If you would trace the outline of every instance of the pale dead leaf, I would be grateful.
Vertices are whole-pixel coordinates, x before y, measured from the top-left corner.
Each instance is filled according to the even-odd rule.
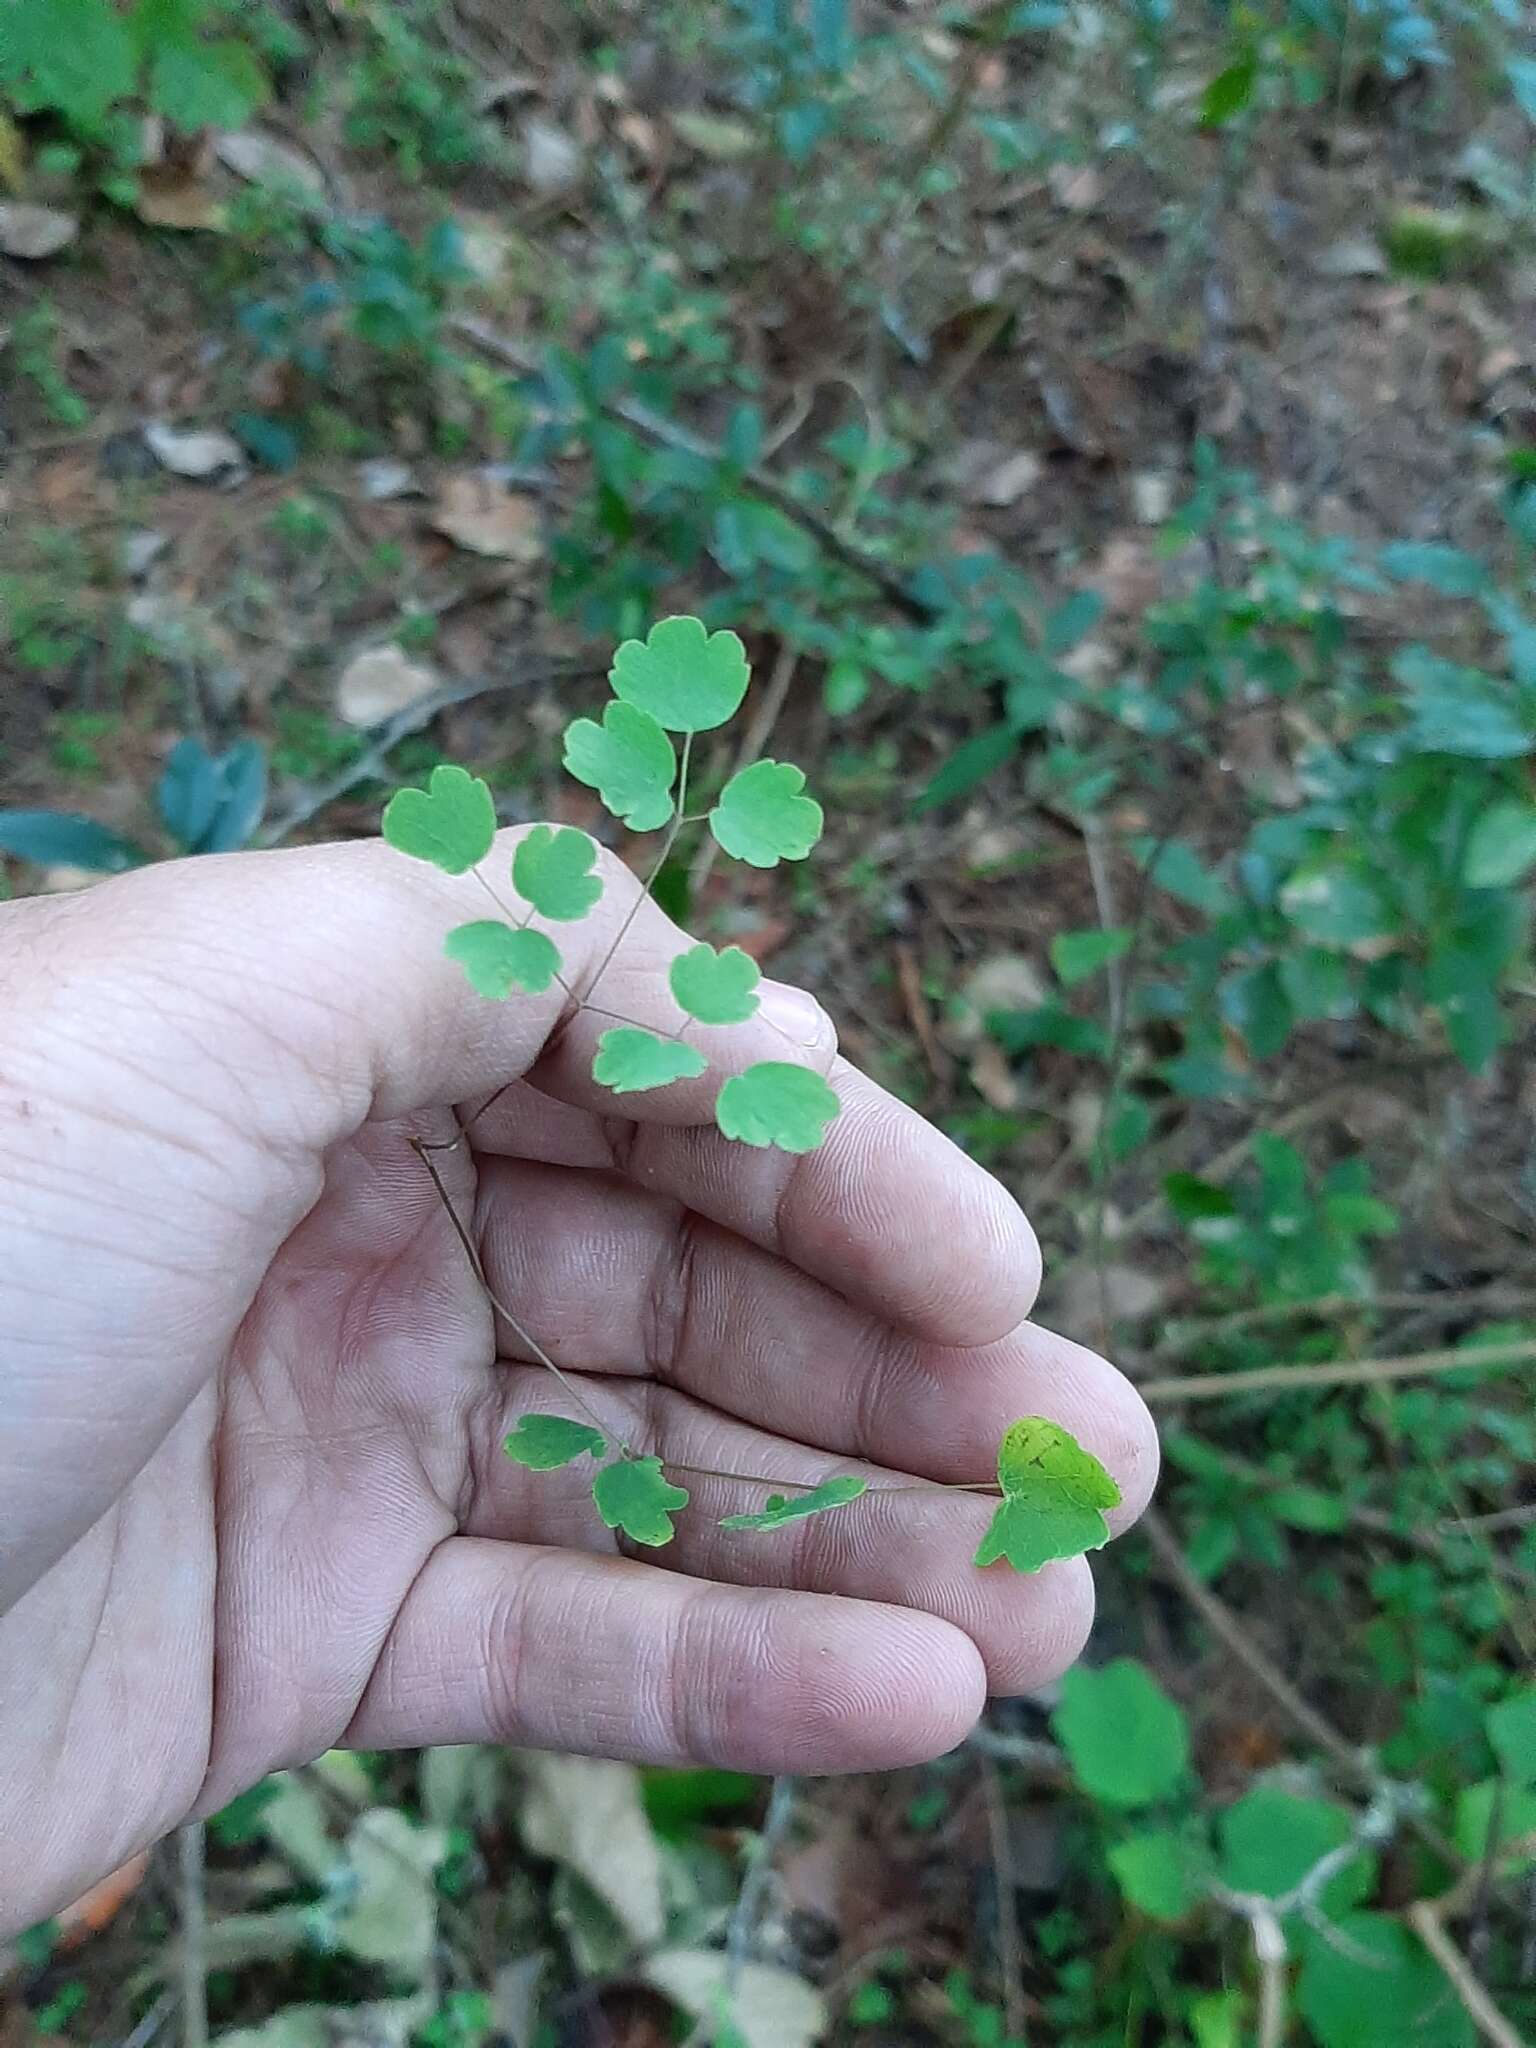
[[[411,2037],[432,2018],[438,2001],[424,1992],[410,1997],[355,2005],[292,2005],[251,2026],[227,2030],[214,2036],[215,2048],[405,2048]]]
[[[48,259],[74,242],[79,230],[79,216],[46,206],[16,202],[0,203],[0,253],[14,258],[31,261]]]
[[[1140,471],[1132,477],[1132,499],[1137,521],[1142,525],[1159,526],[1166,522],[1172,510],[1174,491],[1173,479],[1166,471]]]
[[[531,565],[544,550],[537,507],[532,498],[512,493],[475,471],[451,475],[442,486],[430,520],[433,527],[461,548],[478,554]]]
[[[1108,1263],[1098,1272],[1086,1263],[1071,1270],[1060,1288],[1056,1313],[1065,1331],[1094,1333],[1107,1316],[1110,1323],[1141,1321],[1161,1308],[1167,1298],[1167,1284],[1156,1275],[1126,1264]]]
[[[583,152],[578,142],[563,128],[541,115],[530,115],[521,125],[524,173],[527,183],[540,197],[554,197],[573,191],[582,181],[584,167]]]
[[[323,201],[327,195],[324,173],[302,150],[257,128],[218,134],[214,142],[214,152],[224,167],[245,181]]]
[[[405,462],[391,458],[375,458],[359,463],[358,482],[364,497],[373,502],[385,502],[408,496],[422,495],[422,487],[414,470]]]
[[[73,893],[91,886],[105,878],[101,871],[62,863],[49,866],[41,872],[40,883],[42,892],[56,894]]]
[[[646,1947],[660,1940],[665,1926],[661,1857],[643,1808],[639,1771],[625,1763],[531,1752],[523,1760],[525,1786],[521,1817],[522,1836],[531,1851],[571,1868],[601,1898],[637,1943]]]
[[[753,130],[742,122],[700,112],[679,111],[671,115],[671,124],[676,135],[696,152],[715,161],[736,161],[751,156],[758,148],[758,138]]]
[[[1012,453],[981,476],[974,487],[973,497],[976,502],[995,507],[1005,507],[1013,504],[1039,481],[1043,467],[1041,458],[1031,450],[1020,450]]]
[[[143,439],[162,467],[183,478],[202,481],[244,467],[244,454],[238,443],[222,429],[177,429],[162,421],[146,422],[142,430]]]
[[[1047,180],[1053,197],[1059,206],[1071,212],[1087,212],[1097,206],[1102,198],[1103,182],[1100,172],[1092,165],[1080,166],[1056,164],[1048,171]]]
[[[533,2048],[538,2029],[541,1984],[549,1968],[550,1957],[547,1951],[536,1950],[498,1967],[493,1980],[493,1995],[496,2029],[513,2048]]]
[[[181,232],[222,231],[225,225],[225,209],[212,189],[197,172],[172,163],[141,169],[134,200],[134,212],[148,225]]]
[[[696,2021],[716,2027],[726,2019],[746,2048],[811,2048],[824,2034],[827,2013],[820,1995],[802,1979],[785,1970],[749,1961],[732,1974],[726,1956],[715,1950],[681,1949],[663,1952],[648,1959],[644,1972],[646,1979]]]
[[[1387,275],[1389,267],[1384,253],[1374,240],[1365,237],[1341,239],[1321,249],[1312,259],[1312,267],[1321,276],[1338,279]]]
[[[1038,966],[1021,954],[999,954],[982,961],[963,981],[947,1013],[940,1035],[951,1045],[964,1050],[979,1044],[986,1034],[985,1018],[993,1012],[1029,1011],[1038,1008],[1048,999],[1049,990]]]
[[[429,696],[439,683],[434,671],[410,661],[398,644],[389,643],[362,652],[346,665],[336,685],[336,712],[344,723],[364,730],[380,724]]]
[[[1017,1110],[1022,1099],[1021,1090],[1005,1053],[995,1040],[987,1038],[981,1041],[971,1059],[969,1073],[972,1084],[988,1105],[1004,1114]]]
[[[357,1888],[334,1922],[335,1937],[344,1949],[363,1960],[388,1965],[394,1976],[418,1982],[428,1967],[436,1938],[439,1902],[433,1875],[447,1854],[449,1838],[446,1830],[417,1826],[395,1808],[377,1808],[360,1816],[348,1836],[345,1854]]]

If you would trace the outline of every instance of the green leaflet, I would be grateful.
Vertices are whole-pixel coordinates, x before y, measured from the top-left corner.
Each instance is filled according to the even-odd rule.
[[[695,1048],[679,1041],[666,1039],[637,1027],[620,1026],[608,1030],[601,1035],[592,1070],[594,1080],[620,1094],[655,1089],[683,1079],[695,1078],[707,1071],[708,1061]]]
[[[586,834],[572,827],[553,827],[543,823],[534,827],[517,845],[511,873],[514,889],[542,915],[556,921],[574,922],[586,916],[602,896],[602,880],[594,871],[597,855],[596,843]]]
[[[529,1470],[543,1472],[565,1466],[586,1455],[599,1459],[606,1454],[607,1445],[602,1435],[592,1427],[555,1415],[531,1413],[522,1416],[516,1429],[504,1439],[503,1449],[509,1459]]]
[[[733,717],[746,694],[750,673],[740,638],[728,630],[709,634],[697,617],[666,618],[653,626],[644,643],[634,640],[623,643],[616,653],[609,679],[616,697],[644,712],[670,731],[692,733],[714,729]]]
[[[675,1533],[671,1515],[688,1504],[689,1492],[666,1481],[659,1458],[621,1458],[600,1470],[592,1486],[593,1498],[604,1524],[611,1529],[618,1529],[642,1546],[659,1547],[671,1541]]]
[[[677,767],[672,742],[655,717],[631,704],[615,701],[604,707],[601,724],[589,719],[577,719],[567,727],[564,738],[564,766],[577,780],[597,791],[607,810],[635,831],[650,831],[666,825],[673,815],[672,787]]]
[[[514,929],[497,919],[474,921],[450,930],[445,942],[446,953],[461,964],[473,989],[491,1000],[505,1000],[515,988],[534,995],[551,987],[562,963],[558,949],[546,935],[529,929]]]
[[[755,961],[739,947],[731,946],[719,951],[702,942],[675,958],[670,969],[669,980],[674,999],[691,1018],[709,1025],[725,1025],[747,1021],[758,1009],[757,989],[761,976]]]
[[[830,1085],[810,1069],[784,1062],[761,1062],[725,1082],[716,1103],[716,1122],[724,1136],[758,1148],[774,1147],[797,1154],[813,1151],[825,1141],[827,1128],[840,1112],[840,1102]]]
[[[493,845],[497,824],[494,804],[487,783],[455,765],[445,763],[432,770],[427,789],[403,788],[392,797],[383,814],[382,833],[387,843],[404,854],[428,862],[451,876],[465,873],[486,857]]]
[[[800,769],[790,764],[763,759],[742,770],[729,780],[709,817],[710,830],[721,848],[733,857],[760,868],[771,868],[784,859],[805,859],[821,836],[824,820],[821,805],[803,794],[806,778]]]
[[[868,1491],[868,1482],[853,1475],[836,1475],[803,1494],[787,1498],[780,1494],[770,1494],[762,1512],[733,1515],[722,1519],[719,1527],[735,1531],[770,1531],[779,1529],[792,1522],[851,1503]]]
[[[1052,1561],[1078,1556],[1107,1542],[1109,1533],[1103,1511],[1120,1503],[1120,1489],[1101,1464],[1064,1429],[1043,1417],[1026,1417],[1011,1423],[998,1448],[998,1478],[1004,1494],[974,1559],[979,1567],[1004,1559],[1019,1572],[1033,1572]]]

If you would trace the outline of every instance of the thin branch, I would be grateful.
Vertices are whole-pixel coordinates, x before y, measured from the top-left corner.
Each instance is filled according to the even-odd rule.
[[[1523,2036],[1505,2019],[1449,1934],[1434,1903],[1420,1899],[1407,1908],[1407,1918],[1451,1986],[1463,2008],[1483,2038],[1495,2048],[1529,2048]]]
[[[985,1801],[996,1898],[998,1960],[1002,1978],[1006,2025],[1010,2039],[1023,2041],[1027,2023],[1023,1984],[1023,1944],[1019,1922],[1016,1884],[1006,1810],[998,1769],[993,1759],[983,1751],[977,1756]]]
[[[591,1424],[606,1438],[614,1434],[610,1423],[591,1406],[572,1377],[559,1367],[491,1288],[479,1253],[451,1198],[441,1173],[423,1141],[413,1137],[410,1142],[425,1167],[475,1278],[488,1303],[499,1314],[538,1363],[550,1372],[561,1387],[580,1408]],[[632,1454],[627,1443],[621,1440],[620,1449],[627,1456]]]
[[[1473,1348],[1436,1350],[1402,1356],[1326,1363],[1302,1362],[1144,1382],[1139,1390],[1149,1403],[1216,1399],[1259,1391],[1286,1392],[1299,1388],[1371,1384],[1457,1371],[1497,1370],[1536,1362],[1536,1340],[1514,1340],[1507,1343]]]
[[[498,692],[535,687],[545,683],[583,679],[602,672],[587,664],[562,664],[445,687],[420,698],[383,724],[361,754],[330,778],[310,789],[258,836],[257,844],[265,849],[278,846],[358,785],[381,777],[389,755],[400,742],[428,727],[442,712]]]
[[[1332,1293],[1298,1301],[1264,1303],[1252,1307],[1204,1317],[1181,1318],[1164,1331],[1155,1349],[1158,1356],[1177,1354],[1239,1332],[1264,1325],[1307,1319],[1326,1321],[1400,1312],[1451,1320],[1463,1314],[1516,1313],[1536,1307],[1536,1290],[1513,1289],[1500,1283],[1484,1287],[1438,1290],[1402,1290],[1379,1293],[1369,1297]]]
[[[752,1850],[750,1864],[727,1925],[725,1992],[728,2000],[734,1999],[743,1969],[750,1958],[778,1853],[784,1844],[794,1814],[797,1797],[796,1780],[790,1775],[774,1777],[763,1826]]]
[[[208,2048],[209,2035],[206,1982],[207,1972],[207,1930],[204,1870],[204,1831],[202,1822],[190,1822],[178,1831],[178,1897],[180,1922],[181,2048]]]
[[[1139,1527],[1167,1576],[1222,1643],[1239,1659],[1300,1732],[1333,1761],[1343,1777],[1373,1800],[1381,1792],[1381,1780],[1360,1752],[1313,1706],[1248,1633],[1225,1602],[1195,1573],[1174,1533],[1157,1507],[1147,1508]],[[1422,1841],[1453,1868],[1459,1869],[1463,1861],[1434,1828],[1415,1813],[1405,1819]]]
[[[758,466],[752,466],[742,473],[741,487],[811,535],[827,555],[874,586],[890,606],[916,625],[931,625],[939,614],[934,607],[915,595],[878,557],[849,540],[818,513]],[[676,422],[633,400],[621,397],[597,400],[595,409],[653,447],[685,454],[716,466],[725,459],[720,449]],[[524,375],[538,375],[541,369],[536,357],[511,338],[474,316],[458,315],[447,323],[454,331],[485,354]]]

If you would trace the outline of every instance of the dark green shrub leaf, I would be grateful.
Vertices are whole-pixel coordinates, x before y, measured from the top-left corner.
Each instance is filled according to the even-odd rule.
[[[1230,1889],[1276,1898],[1290,1892],[1324,1856],[1349,1839],[1353,1824],[1349,1812],[1333,1802],[1293,1796],[1274,1787],[1260,1786],[1225,1811],[1218,1820],[1220,1878]],[[1325,1887],[1318,1901],[1330,1916],[1344,1913],[1370,1895],[1375,1883],[1375,1858],[1365,1852],[1338,1872]]]
[[[1080,1783],[1091,1796],[1110,1806],[1132,1809],[1152,1805],[1172,1797],[1183,1783],[1189,1762],[1189,1733],[1184,1711],[1165,1693],[1142,1664],[1121,1657],[1098,1669],[1079,1665],[1063,1677],[1061,1703],[1053,1717],[1053,1726]]]
[[[1201,127],[1218,129],[1248,107],[1253,98],[1258,76],[1258,59],[1250,55],[1228,66],[1211,79],[1201,99],[1199,117]]]
[[[1132,944],[1133,934],[1130,929],[1088,930],[1058,934],[1050,942],[1050,959],[1058,977],[1066,986],[1072,986],[1088,978],[1109,963],[1124,956]]]
[[[1020,739],[1014,723],[992,727],[963,742],[933,776],[913,801],[913,812],[921,813],[968,794],[1017,753]]]
[[[1361,1912],[1348,1915],[1338,1923],[1338,1941],[1331,1942],[1318,1933],[1308,1937],[1297,1987],[1297,2005],[1323,2048],[1455,2048],[1473,2048],[1476,2037],[1468,2019],[1432,1958],[1403,1926],[1380,1915]]]
[[[149,856],[132,842],[84,815],[48,810],[0,810],[0,852],[41,865],[67,865],[103,874],[122,872],[145,862]]]
[[[1536,805],[1511,799],[1494,803],[1479,817],[1470,834],[1464,864],[1464,881],[1471,888],[1503,888],[1517,883],[1536,862]]]
[[[1488,1737],[1504,1775],[1515,1785],[1536,1786],[1536,1686],[1529,1686],[1488,1708],[1486,1719]]]
[[[1203,1882],[1210,1860],[1205,1845],[1171,1829],[1142,1831],[1109,1846],[1105,1859],[1127,1899],[1148,1917],[1167,1922],[1178,1921],[1191,1912],[1202,1896]]]

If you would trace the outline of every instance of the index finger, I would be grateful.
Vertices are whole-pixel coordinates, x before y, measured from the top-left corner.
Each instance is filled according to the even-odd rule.
[[[892,1324],[936,1344],[967,1347],[999,1340],[1026,1319],[1038,1292],[1041,1254],[1033,1231],[1014,1197],[934,1126],[846,1061],[838,1058],[828,1075],[843,1107],[819,1150],[801,1156],[754,1150],[726,1140],[713,1127],[646,1124],[558,1109],[530,1089],[515,1090],[474,1120],[472,1139],[479,1152],[609,1168],[777,1255]],[[687,1262],[690,1240],[684,1217],[676,1234],[676,1260]]]

